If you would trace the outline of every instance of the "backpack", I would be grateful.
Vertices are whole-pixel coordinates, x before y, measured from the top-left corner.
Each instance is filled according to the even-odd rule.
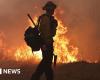
[[[38,26],[40,25],[36,25],[35,26],[33,29],[30,25],[28,28],[27,28],[24,34],[24,39],[26,43],[30,48],[31,46],[32,52],[35,51],[39,51],[42,45],[41,38],[39,34]],[[33,23],[34,24],[34,23],[30,15],[28,13],[28,16]],[[38,23],[39,24],[39,20]]]
[[[39,32],[37,27],[33,28],[31,26],[27,28],[24,34],[24,39],[26,43],[30,48],[31,46],[32,52],[35,51],[39,51],[41,47],[41,36],[40,38]]]
[[[36,26],[33,28],[30,26],[27,28],[24,34],[24,39],[26,43],[30,48],[31,46],[32,52],[35,51],[39,51],[43,43],[43,40],[39,34],[40,33],[38,29],[40,20],[40,18],[44,16],[45,14],[41,16],[40,16],[38,20],[38,25],[34,25]],[[51,25],[50,30],[51,28],[50,32],[52,37],[54,37],[56,33],[56,28],[58,24],[56,20],[55,20],[53,16],[48,18],[50,19],[50,24]],[[31,20],[32,20],[33,24],[34,24],[34,23],[31,17],[29,16],[31,15],[28,15]]]

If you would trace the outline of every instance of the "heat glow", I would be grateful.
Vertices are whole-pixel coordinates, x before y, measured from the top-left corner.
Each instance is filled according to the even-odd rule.
[[[56,18],[58,21],[58,25],[56,35],[54,38],[54,54],[58,55],[57,56],[57,62],[60,63],[65,63],[74,62],[78,61],[77,57],[78,53],[78,48],[76,46],[70,45],[70,39],[67,38],[68,29],[67,26],[63,25],[63,22],[61,21],[57,18]],[[28,61],[29,60],[33,62],[39,62],[42,58],[42,54],[41,50],[37,52],[32,53],[31,48],[24,44],[16,50],[14,56],[16,58],[13,58],[17,61]],[[37,21],[37,17],[34,17],[33,19],[36,23]],[[32,23],[29,21],[29,25],[33,26],[34,27]]]

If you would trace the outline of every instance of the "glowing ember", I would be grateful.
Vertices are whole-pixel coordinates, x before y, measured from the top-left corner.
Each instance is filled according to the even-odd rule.
[[[68,30],[67,27],[63,25],[62,20],[61,22],[58,18],[57,21],[58,19],[58,24],[56,36],[54,38],[54,54],[57,54],[58,57],[57,62],[60,63],[66,63],[78,61],[77,59],[78,49],[79,48],[75,47],[74,46],[69,44],[70,42],[71,41],[67,38],[67,34]],[[33,55],[32,52],[30,48],[24,45],[25,46],[22,46],[16,50],[14,57],[15,56],[16,61],[25,61],[30,60],[36,62],[40,61],[42,57],[42,55],[41,51],[37,52],[33,52],[35,53]],[[36,22],[37,21],[37,17],[34,17],[34,21]],[[30,21],[30,25],[34,27],[31,22]]]

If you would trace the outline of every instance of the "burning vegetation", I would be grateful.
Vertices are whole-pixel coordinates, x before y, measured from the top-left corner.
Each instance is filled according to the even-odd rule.
[[[68,36],[68,27],[63,24],[63,20],[62,22],[57,16],[56,18],[58,22],[58,25],[56,35],[53,39],[54,39],[54,54],[58,55],[57,56],[57,63],[68,63],[81,61],[83,60],[82,57],[79,53],[79,48],[71,43],[70,38]],[[36,52],[33,52],[33,54],[31,48],[27,46],[25,42],[20,46],[12,48],[10,48],[6,47],[4,35],[5,34],[1,34],[0,32],[0,49],[1,57],[1,61],[9,60],[13,60],[19,62],[30,62],[35,63],[40,62],[40,61],[42,58],[42,54],[41,50]],[[88,59],[86,60],[84,60],[90,63],[98,63],[98,60],[92,61]],[[37,16],[33,17],[34,22],[36,23],[37,21],[37,17],[35,17]],[[29,22],[29,26],[30,24],[33,28],[34,27],[30,20],[28,20]],[[26,28],[27,30],[27,27]]]
[[[70,45],[70,39],[67,38],[67,34],[68,30],[66,26],[64,26],[62,21],[60,21],[57,17],[58,23],[58,25],[56,35],[54,38],[54,54],[58,55],[57,56],[57,62],[60,63],[65,63],[74,62],[78,61],[77,57],[78,53],[78,48],[76,46]],[[15,51],[14,58],[16,61],[24,61],[31,60],[29,61],[37,62],[41,60],[42,59],[42,55],[41,50],[37,52],[33,52],[32,54],[31,48],[30,48],[24,44],[24,45],[20,47]],[[37,21],[37,17],[34,17],[34,21],[36,22]],[[31,23],[29,24],[32,26],[33,26]]]
[[[56,36],[54,38],[54,42],[55,40],[54,45],[54,53],[58,55],[58,62],[62,63],[66,63],[78,61],[77,57],[78,53],[78,48],[72,45],[70,45],[70,39],[67,38],[67,34],[68,30],[66,26],[63,25],[62,20],[61,22],[58,18],[57,21],[58,19],[58,24]]]

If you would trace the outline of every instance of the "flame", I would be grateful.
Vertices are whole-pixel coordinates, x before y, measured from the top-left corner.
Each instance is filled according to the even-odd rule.
[[[78,48],[73,46],[74,45],[70,45],[70,41],[67,37],[67,33],[68,31],[67,27],[63,25],[62,20],[61,22],[58,18],[57,21],[58,19],[58,25],[56,35],[54,38],[54,53],[58,55],[58,62],[62,63],[66,63],[78,61],[77,57],[78,53]],[[69,50],[70,47],[71,50]]]
[[[32,52],[31,48],[26,45],[24,45],[22,46],[16,49],[18,50],[15,51],[15,55],[14,56],[16,61],[20,61],[24,62],[27,61],[36,62],[36,63],[42,59],[42,55],[41,51],[39,51],[32,53]],[[38,55],[38,53],[39,53],[39,54]]]
[[[60,63],[65,63],[74,62],[78,61],[77,57],[78,53],[78,48],[72,45],[70,45],[70,39],[67,38],[67,35],[68,29],[65,25],[64,27],[62,20],[61,22],[57,17],[58,23],[58,25],[56,35],[54,38],[54,54],[58,55],[57,56],[57,62]],[[14,59],[17,61],[28,61],[29,60],[33,62],[37,62],[41,60],[42,58],[42,54],[41,50],[37,52],[32,53],[31,48],[30,48],[24,44],[25,45],[23,45],[16,49],[14,56]],[[37,18],[38,17],[34,17],[34,20],[36,24]],[[32,23],[31,23],[29,19],[29,24],[33,27],[34,27]]]

